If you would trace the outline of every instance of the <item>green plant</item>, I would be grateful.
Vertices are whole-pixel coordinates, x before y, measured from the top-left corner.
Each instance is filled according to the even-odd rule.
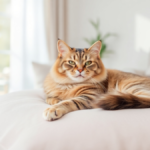
[[[101,40],[102,42],[102,46],[100,54],[101,58],[103,57],[104,53],[112,53],[112,51],[108,50],[107,49],[107,44],[105,43],[105,39],[106,39],[111,36],[116,36],[116,34],[108,33],[103,36],[102,35],[99,28],[100,24],[99,25],[99,20],[98,20],[95,22],[91,20],[90,21],[91,25],[93,26],[96,31],[96,37],[91,39],[85,38],[83,39],[90,45],[91,45],[95,43],[96,41]]]

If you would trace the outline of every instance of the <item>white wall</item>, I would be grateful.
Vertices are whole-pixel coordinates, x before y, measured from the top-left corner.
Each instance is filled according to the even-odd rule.
[[[137,42],[141,38],[141,39],[145,38],[144,35],[140,36],[138,33],[136,26],[138,26],[136,19],[139,15],[150,19],[150,0],[68,0],[68,45],[76,47],[86,47],[89,45],[82,39],[85,37],[89,38],[90,37],[94,37],[95,33],[93,28],[90,24],[88,20],[90,19],[95,20],[100,19],[100,29],[103,34],[110,32],[115,33],[119,36],[117,37],[112,37],[107,40],[108,45],[108,49],[115,51],[113,54],[103,60],[107,68],[112,68],[124,70],[131,69],[138,69],[143,70],[147,68],[148,58],[148,53],[141,51],[136,51],[137,46]],[[138,35],[140,37],[136,40]],[[141,29],[142,31],[142,26]],[[150,31],[150,26],[149,29]]]

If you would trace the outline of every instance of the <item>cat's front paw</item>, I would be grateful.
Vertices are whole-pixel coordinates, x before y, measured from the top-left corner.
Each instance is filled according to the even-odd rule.
[[[49,98],[49,96],[46,100],[46,104],[47,103],[51,105],[53,105],[58,103],[62,100],[55,98]]]
[[[59,108],[58,106],[58,108],[54,106],[51,107],[46,109],[43,113],[43,117],[45,120],[52,121],[56,120],[62,117],[65,113],[64,114],[64,109],[63,108]]]

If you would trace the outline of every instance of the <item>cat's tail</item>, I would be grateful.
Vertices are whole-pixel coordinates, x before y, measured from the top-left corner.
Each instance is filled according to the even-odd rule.
[[[106,110],[115,110],[122,109],[139,108],[150,108],[150,98],[147,97],[137,96],[130,94],[128,94],[120,93],[115,95],[113,94],[107,94],[101,97],[101,98],[97,104],[96,103],[97,107],[98,107],[102,108]]]

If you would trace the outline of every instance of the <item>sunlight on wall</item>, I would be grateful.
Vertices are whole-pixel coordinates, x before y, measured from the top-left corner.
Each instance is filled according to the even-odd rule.
[[[137,51],[141,51],[141,50],[145,52],[150,52],[150,18],[148,18],[142,15],[138,14],[137,13],[135,20],[135,50]]]

